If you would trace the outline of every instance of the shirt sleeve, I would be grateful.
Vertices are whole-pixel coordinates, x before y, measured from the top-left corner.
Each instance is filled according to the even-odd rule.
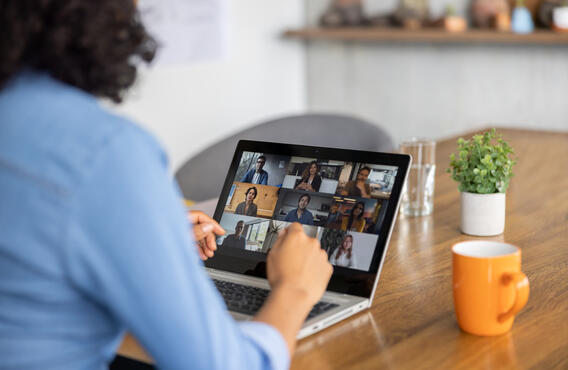
[[[349,267],[356,268],[358,268],[357,260],[355,254],[352,254],[352,256],[350,260],[350,264]]]
[[[69,216],[66,261],[69,279],[83,294],[121,326],[132,332],[154,359],[159,368],[176,369],[286,369],[289,365],[289,354],[283,338],[274,328],[262,323],[237,324],[228,313],[220,296],[206,274],[195,248],[179,192],[168,172],[165,157],[159,146],[149,135],[134,127],[129,126],[112,138],[85,165],[89,170],[73,197],[73,206]]]
[[[322,180],[321,176],[317,175],[316,176],[315,178],[314,176],[314,180],[312,186],[316,192],[319,192],[319,190],[321,186]]]

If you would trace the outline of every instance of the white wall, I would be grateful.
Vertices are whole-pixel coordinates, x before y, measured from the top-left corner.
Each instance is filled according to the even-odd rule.
[[[157,66],[141,72],[138,83],[126,101],[114,109],[131,117],[156,134],[168,152],[172,169],[176,169],[187,159],[209,145],[246,127],[279,115],[302,112],[306,109],[304,47],[297,41],[283,39],[280,35],[285,28],[300,27],[304,24],[304,0],[242,0],[228,1],[228,51],[225,60],[177,66]]]
[[[175,67],[155,67],[142,72],[138,84],[127,101],[115,109],[133,118],[155,133],[169,153],[172,169],[176,169],[189,157],[217,141],[256,123],[282,115],[300,113],[306,110],[340,112],[360,116],[385,127],[396,140],[415,135],[437,138],[461,133],[481,126],[496,125],[561,130],[568,130],[568,106],[565,102],[568,95],[568,51],[565,47],[523,46],[495,46],[361,43],[326,42],[317,41],[305,43],[295,39],[285,39],[280,36],[284,29],[314,25],[331,0],[226,0],[229,4],[228,21],[229,36],[227,59]],[[366,9],[370,15],[393,8],[397,0],[365,0]],[[431,5],[433,13],[440,14],[444,1],[432,0]],[[467,1],[455,0],[454,4],[462,14]]]
[[[307,43],[308,110],[354,114],[380,125],[390,133],[396,142],[413,135],[438,139],[489,126],[501,126],[568,131],[568,50],[565,46],[515,45],[432,44],[422,43],[404,44],[398,43],[323,41],[314,40]],[[329,0],[307,0],[307,24],[315,25]],[[392,10],[396,2],[392,0],[366,0],[365,4],[369,14]],[[442,0],[431,0],[432,12],[439,14],[442,8]],[[453,1],[460,13],[464,13],[468,2],[464,0]]]

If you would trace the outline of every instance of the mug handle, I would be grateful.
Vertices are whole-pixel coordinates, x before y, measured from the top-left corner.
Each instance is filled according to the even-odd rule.
[[[525,274],[521,272],[516,272],[510,273],[503,274],[502,279],[502,284],[507,285],[512,281],[515,285],[516,295],[515,300],[511,308],[507,312],[503,313],[498,316],[498,321],[503,322],[509,319],[516,314],[524,307],[528,300],[529,294],[529,282]]]

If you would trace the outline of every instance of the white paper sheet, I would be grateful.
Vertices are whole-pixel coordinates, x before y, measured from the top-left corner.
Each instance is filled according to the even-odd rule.
[[[226,0],[140,0],[138,4],[142,19],[149,32],[155,37],[160,46],[154,64],[183,64],[200,61],[208,61],[222,59],[226,54],[227,5]]]

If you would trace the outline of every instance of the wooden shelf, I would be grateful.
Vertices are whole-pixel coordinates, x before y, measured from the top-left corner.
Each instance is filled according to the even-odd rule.
[[[283,36],[311,40],[361,41],[376,42],[411,43],[470,44],[505,44],[550,45],[568,45],[568,33],[563,33],[544,30],[539,30],[529,34],[516,34],[508,32],[502,32],[482,30],[470,30],[458,33],[451,33],[443,30],[433,29],[410,30],[366,27],[356,28],[311,28],[285,31]]]

